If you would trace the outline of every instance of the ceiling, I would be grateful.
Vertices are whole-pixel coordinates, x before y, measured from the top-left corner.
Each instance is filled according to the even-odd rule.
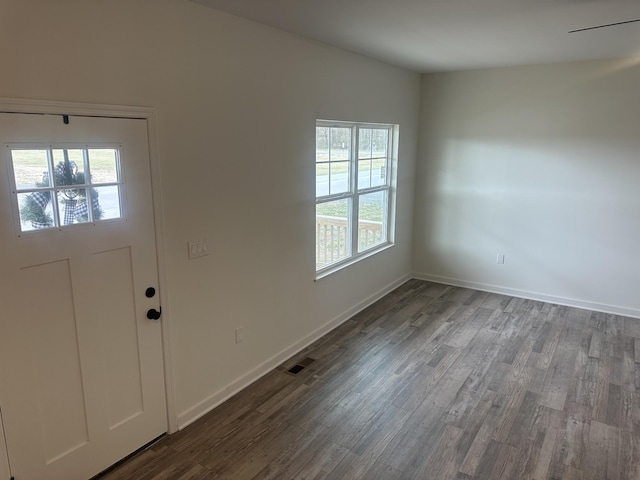
[[[636,56],[640,55],[640,22],[568,34],[570,30],[631,20],[640,19],[640,0],[192,0],[198,3],[222,11],[420,72],[444,71]]]

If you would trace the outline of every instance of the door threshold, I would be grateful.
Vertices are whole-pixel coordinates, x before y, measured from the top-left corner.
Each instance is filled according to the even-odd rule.
[[[139,448],[115,463],[89,479],[90,480],[98,480],[108,473],[109,473],[124,463],[140,453],[145,450],[149,448],[167,436],[167,433],[165,432]]]

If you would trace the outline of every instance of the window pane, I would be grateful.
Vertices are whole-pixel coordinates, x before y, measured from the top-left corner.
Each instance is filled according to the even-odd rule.
[[[54,217],[51,201],[51,192],[47,191],[41,191],[32,193],[18,193],[17,197],[18,201],[21,226],[21,231],[23,232],[38,229],[51,228],[55,226]]]
[[[372,140],[372,130],[367,128],[360,128],[359,131],[359,151],[358,155],[360,159],[366,159],[371,158]]]
[[[323,163],[321,164],[316,164],[316,197],[327,195],[329,194],[329,163]]]
[[[90,149],[88,152],[91,175],[91,183],[95,184],[104,183],[116,183],[119,181],[118,176],[118,168],[117,151],[114,149]]]
[[[331,161],[342,160],[350,160],[351,138],[351,128],[338,128],[332,127],[330,134],[330,157]]]
[[[122,218],[120,198],[120,191],[118,186],[104,186],[102,187],[95,187],[93,190],[93,211],[95,220],[104,220],[118,218]]]
[[[371,178],[372,186],[388,185],[389,181],[388,182],[387,167],[386,159],[374,159],[371,163]]]
[[[62,225],[70,225],[78,223],[85,223],[89,221],[87,209],[86,195],[87,191],[86,189],[64,189],[57,192],[58,208]]]
[[[348,219],[350,210],[350,199],[343,199],[335,201],[318,204],[316,207],[316,267],[317,269],[336,262],[350,256],[351,245],[349,232],[350,228]]]
[[[375,129],[372,133],[372,149],[373,157],[387,157],[387,151],[389,131],[386,129]]]
[[[54,180],[56,186],[65,186],[70,185],[85,184],[85,169],[83,151],[82,149],[52,149],[54,168]]]
[[[329,161],[329,135],[330,129],[327,127],[316,127],[316,161]]]
[[[348,192],[350,190],[349,169],[349,162],[332,162],[330,165],[330,193],[333,194]]]
[[[381,191],[359,196],[358,219],[358,253],[380,244],[386,242],[386,223],[387,199],[388,191]]]
[[[367,188],[371,187],[371,160],[359,160],[358,163],[358,188],[360,189]]]
[[[13,169],[16,187],[19,190],[29,188],[44,187],[49,186],[49,180],[47,154],[47,150],[12,150],[11,152]]]

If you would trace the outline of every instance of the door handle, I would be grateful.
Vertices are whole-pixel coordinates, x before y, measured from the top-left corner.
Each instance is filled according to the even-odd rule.
[[[159,307],[159,311],[152,308],[147,311],[147,318],[151,320],[159,320],[161,316],[161,307]]]

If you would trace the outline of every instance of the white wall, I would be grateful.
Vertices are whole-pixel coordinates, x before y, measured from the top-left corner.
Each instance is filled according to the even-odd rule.
[[[180,423],[188,422],[268,367],[271,358],[289,354],[317,336],[328,323],[341,320],[411,272],[413,179],[416,159],[420,87],[419,75],[202,7],[185,0],[55,0],[0,0],[0,56],[3,62],[0,78],[0,97],[6,97],[155,107],[157,111],[167,262],[168,292],[164,292],[165,311],[171,319],[177,408]],[[316,118],[400,123],[398,222],[395,248],[314,283],[314,134]],[[187,260],[187,240],[207,237],[211,256],[191,261]],[[234,327],[244,326],[245,343],[234,344]]]
[[[423,76],[421,133],[415,209],[414,268],[421,277],[638,316],[640,312],[640,256],[637,251],[640,245],[640,60],[578,63],[427,75]],[[505,265],[495,264],[498,252],[506,255]]]

